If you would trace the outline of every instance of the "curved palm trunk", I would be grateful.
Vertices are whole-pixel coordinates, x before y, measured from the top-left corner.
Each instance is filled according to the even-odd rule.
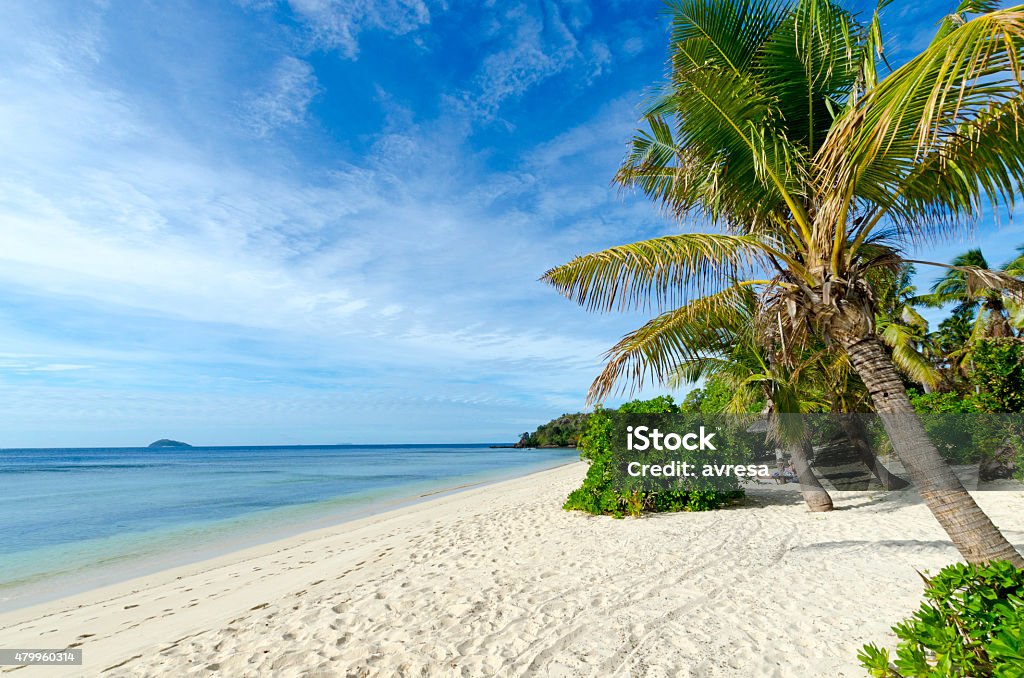
[[[895,450],[927,505],[965,559],[971,563],[984,563],[994,560],[1008,560],[1019,568],[1024,568],[1024,559],[1005,538],[962,485],[949,466],[938,453],[913,410],[902,382],[883,346],[874,334],[859,337],[850,335],[838,337],[848,354],[852,364],[866,386]]]
[[[857,451],[858,457],[869,469],[887,490],[900,490],[908,487],[910,483],[904,479],[891,473],[880,461],[870,446],[869,439],[863,420],[857,414],[840,414],[840,423],[848,439]]]
[[[811,443],[805,441],[790,445],[790,453],[800,485],[802,495],[808,507],[811,512],[824,512],[833,510],[833,503],[830,496],[814,474],[809,464],[807,451]]]

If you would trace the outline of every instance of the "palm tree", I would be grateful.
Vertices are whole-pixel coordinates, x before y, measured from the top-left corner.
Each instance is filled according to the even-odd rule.
[[[838,422],[858,458],[871,472],[887,490],[898,490],[906,488],[909,484],[905,479],[891,473],[878,457],[871,444],[864,415],[860,414],[868,410],[867,401],[869,396],[861,380],[851,372],[848,356],[833,351],[822,355],[809,387],[816,389],[822,402],[821,412],[843,413],[838,417]],[[897,365],[901,365],[897,350],[893,350],[893,360]],[[917,359],[906,359],[913,363]]]
[[[849,361],[845,355],[820,345],[804,351],[798,360],[780,363],[765,351],[754,331],[754,315],[756,311],[753,294],[747,290],[747,307],[738,307],[727,321],[740,324],[716,326],[714,332],[703,336],[693,335],[687,345],[690,357],[683,357],[665,382],[671,389],[711,379],[718,379],[731,393],[720,412],[735,414],[759,410],[775,421],[771,428],[776,441],[789,449],[795,463],[805,500],[812,511],[832,510],[832,501],[809,466],[810,452],[801,417],[786,416],[794,414],[840,412],[863,412],[867,394],[860,380],[850,373]],[[890,472],[878,458],[871,445],[863,416],[851,414],[838,417],[837,421],[858,460],[889,490],[904,489],[909,483]],[[645,328],[629,334],[608,352],[608,369],[615,370],[617,361],[631,359],[634,352],[646,346]]]
[[[961,268],[967,266],[988,269],[989,265],[981,249],[975,248],[954,257],[952,264],[956,267],[950,270],[931,286],[931,293],[918,298],[919,302],[936,308],[952,303],[954,317],[974,318],[973,327],[965,342],[949,357],[963,365],[969,360],[972,346],[980,339],[1013,337],[1024,328],[1024,317],[1021,313],[1021,308],[1012,294],[1007,294],[1002,290],[972,286]],[[999,269],[1005,274],[1016,277],[1024,276],[1024,248],[1019,248],[1020,255]]]
[[[974,324],[969,314],[961,310],[954,309],[952,313],[940,322],[936,330],[929,333],[927,340],[934,352],[933,361],[942,376],[944,382],[954,391],[965,392],[968,388],[962,359],[969,344]]]
[[[911,281],[916,269],[912,264],[904,264],[892,272],[877,270],[869,277],[875,299],[876,311],[875,321],[878,334],[882,341],[890,350],[893,361],[900,371],[912,381],[922,385],[927,393],[942,383],[942,375],[933,362],[935,352],[927,321],[914,307],[921,301]]]
[[[920,54],[881,79],[875,66],[883,47],[878,9],[865,24],[831,0],[797,0],[794,5],[772,0],[680,0],[671,4],[672,33],[669,77],[651,97],[616,182],[643,192],[676,218],[702,217],[713,231],[682,233],[620,246],[580,257],[547,272],[543,278],[565,295],[594,310],[654,306],[664,312],[649,323],[648,343],[597,379],[590,398],[601,400],[619,377],[664,379],[680,358],[689,355],[689,336],[708,331],[730,314],[745,289],[755,289],[759,303],[756,323],[762,339],[784,354],[817,339],[841,347],[864,384],[896,450],[925,501],[961,553],[971,563],[1004,558],[1024,567],[1023,559],[977,505],[939,455],[917,419],[891,356],[876,331],[871,272],[922,262],[898,257],[896,252],[948,234],[979,216],[982,204],[1010,202],[1024,181],[1024,138],[1017,126],[1024,111],[1021,65],[1024,54],[1024,6],[1000,11],[986,0],[966,0],[941,23],[933,40]],[[1020,291],[1024,286],[1008,275],[969,266],[953,266],[973,285]]]
[[[703,345],[689,344],[689,350],[700,353],[680,361],[667,381],[672,388],[710,378],[720,380],[729,387],[731,395],[721,411],[730,414],[742,414],[757,410],[769,418],[769,433],[776,445],[787,448],[793,461],[805,503],[813,513],[833,510],[832,499],[815,475],[809,464],[810,441],[801,426],[795,426],[800,420],[786,415],[820,411],[823,401],[814,397],[815,390],[808,378],[820,362],[821,353],[811,357],[801,369],[791,370],[774,362],[757,339],[753,323],[757,303],[748,289],[744,305],[736,308],[734,324],[717,327],[716,332],[705,335]],[[636,338],[628,335],[610,352],[613,362],[615,354],[625,355]]]

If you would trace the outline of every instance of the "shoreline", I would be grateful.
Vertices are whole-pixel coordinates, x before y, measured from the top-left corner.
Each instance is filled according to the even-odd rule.
[[[26,606],[0,612],[0,632],[7,647],[83,647],[84,667],[32,667],[0,666],[0,675],[19,670],[18,675],[72,676],[93,675],[113,668],[128,651],[171,640],[202,623],[227,619],[236,614],[257,609],[246,605],[251,596],[264,597],[272,595],[267,588],[281,595],[293,587],[294,579],[286,576],[273,587],[252,587],[251,573],[263,570],[254,564],[249,571],[250,581],[240,581],[244,586],[239,590],[223,589],[213,605],[197,597],[176,613],[177,619],[140,632],[141,625],[156,619],[149,616],[126,623],[108,617],[110,639],[94,640],[103,634],[82,632],[92,622],[102,619],[109,612],[136,618],[142,615],[130,611],[145,608],[142,603],[126,603],[135,596],[145,596],[150,603],[170,598],[170,589],[185,594],[199,590],[192,587],[177,587],[178,582],[191,582],[213,574],[212,580],[234,584],[250,564],[267,562],[284,553],[295,555],[303,547],[326,540],[339,539],[405,519],[415,519],[420,511],[441,509],[451,502],[464,502],[475,496],[509,485],[519,485],[535,477],[552,474],[583,462],[572,462],[510,478],[466,484],[408,498],[401,506],[243,548],[196,562],[180,565]],[[346,560],[354,560],[367,549],[367,545],[353,547]],[[40,626],[53,627],[41,639],[36,631]],[[131,631],[131,640],[117,630],[118,626]],[[153,590],[167,594],[154,597]],[[315,561],[301,561],[306,565],[314,565]],[[209,587],[213,581],[205,581],[202,586]],[[308,556],[312,551],[304,550],[301,555]]]
[[[8,647],[83,648],[83,667],[0,667],[0,675],[47,676],[276,675],[516,675],[863,676],[855,656],[863,643],[895,644],[889,627],[916,609],[922,593],[918,571],[934,571],[960,558],[925,506],[909,493],[833,492],[837,511],[811,515],[798,496],[768,487],[750,488],[744,504],[711,512],[662,514],[622,520],[563,511],[560,504],[586,473],[586,462],[576,462],[513,479],[430,497],[412,505],[21,610],[0,614],[0,631]],[[1024,542],[1024,491],[976,492],[978,502],[1019,548]]]
[[[242,528],[240,533],[226,535],[226,541],[191,548],[181,543],[182,550],[166,550],[151,554],[130,556],[97,566],[99,571],[82,581],[75,570],[8,587],[6,592],[12,594],[10,598],[0,599],[0,615],[29,608],[178,568],[192,566],[253,548],[270,545],[324,529],[329,529],[354,521],[362,520],[470,489],[501,483],[577,463],[575,458],[549,467],[520,473],[516,470],[506,471],[477,480],[379,498],[364,506],[337,508],[335,499],[283,507],[272,518],[281,522],[268,522],[268,516],[256,514],[237,516],[237,520],[258,521]],[[414,490],[414,485],[406,489]]]

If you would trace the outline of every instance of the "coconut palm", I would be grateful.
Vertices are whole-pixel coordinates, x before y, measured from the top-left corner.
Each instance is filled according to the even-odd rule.
[[[853,448],[860,462],[864,464],[887,490],[898,490],[906,488],[909,484],[906,480],[890,472],[878,457],[870,441],[870,437],[864,415],[859,413],[870,411],[869,395],[860,379],[851,372],[848,356],[839,351],[821,352],[818,364],[812,372],[806,388],[816,389],[822,403],[821,412],[842,413],[837,418],[847,440]],[[894,349],[894,362],[899,363]]]
[[[798,419],[787,415],[821,411],[825,403],[815,396],[815,389],[809,388],[808,377],[821,361],[820,353],[812,356],[803,369],[791,370],[774,362],[756,336],[753,323],[756,304],[752,293],[748,289],[743,306],[738,306],[730,325],[717,326],[715,333],[704,336],[705,345],[688,344],[692,355],[677,364],[667,383],[674,388],[711,378],[720,380],[729,387],[731,395],[721,411],[728,414],[742,414],[757,410],[769,418],[769,434],[775,444],[790,451],[805,503],[812,512],[824,512],[834,509],[831,498],[809,465],[810,442]],[[634,337],[628,335],[619,345],[627,351]]]
[[[592,309],[655,307],[660,311],[644,348],[605,370],[590,393],[595,400],[605,397],[619,377],[662,379],[687,354],[690,335],[713,331],[720,316],[729,314],[746,288],[757,292],[759,337],[783,356],[816,340],[840,347],[863,382],[897,452],[923,498],[965,558],[973,563],[1006,558],[1024,567],[1024,561],[980,509],[936,451],[913,410],[891,356],[877,334],[870,276],[877,270],[895,271],[905,263],[929,263],[900,258],[896,253],[953,232],[977,218],[984,204],[1011,202],[1024,180],[1024,138],[1018,127],[1023,108],[1021,65],[1024,54],[1024,6],[1000,11],[982,0],[966,0],[944,21],[925,51],[882,78],[876,67],[883,44],[878,11],[865,24],[831,0],[681,0],[670,5],[672,31],[669,77],[652,96],[615,181],[645,194],[676,218],[701,217],[711,229],[656,238],[585,255],[549,271],[543,278],[567,296]],[[1009,275],[968,266],[957,266],[972,287],[1005,288],[1018,295],[1023,286]]]
[[[958,268],[949,271],[931,286],[931,293],[920,297],[917,301],[936,308],[954,303],[953,315],[957,317],[973,317],[974,321],[969,338],[948,357],[964,366],[969,361],[972,346],[980,339],[1013,337],[1024,328],[1024,315],[1020,305],[1014,297],[1000,290],[972,287],[964,273]],[[955,257],[951,264],[958,267],[969,266],[988,269],[989,264],[980,248],[974,248]],[[1018,278],[1024,275],[1024,248],[1019,248],[1022,253],[999,269],[1004,273]]]
[[[863,412],[867,394],[861,382],[851,372],[848,358],[838,351],[819,345],[804,351],[794,366],[780,363],[767,352],[754,331],[755,297],[747,289],[745,306],[736,308],[732,314],[718,319],[734,324],[716,326],[715,333],[701,337],[694,335],[687,347],[691,355],[682,359],[668,378],[667,385],[674,388],[710,379],[720,380],[731,394],[722,407],[722,412],[736,414],[759,410],[773,421],[772,434],[776,441],[790,450],[795,463],[805,500],[812,511],[832,510],[831,499],[809,467],[809,441],[805,433],[802,418],[789,415],[834,412]],[[857,459],[869,469],[886,489],[895,490],[907,487],[906,481],[890,473],[872,449],[863,416],[851,415],[836,418]],[[645,346],[645,327],[625,337],[608,354],[610,366]]]
[[[954,309],[952,313],[940,322],[936,330],[928,334],[927,341],[933,352],[932,360],[942,377],[943,381],[952,391],[963,392],[969,389],[962,359],[970,342],[974,322],[968,313]]]

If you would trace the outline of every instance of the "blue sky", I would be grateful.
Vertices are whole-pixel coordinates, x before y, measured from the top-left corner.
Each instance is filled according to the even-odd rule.
[[[587,314],[536,281],[546,269],[585,251],[680,230],[642,201],[608,186],[632,129],[643,90],[662,75],[667,41],[661,1],[563,0],[480,2],[409,0],[240,0],[236,2],[33,2],[7,8],[0,32],[0,402],[0,447],[138,445],[166,436],[201,444],[501,441],[565,411],[580,410],[603,351],[642,318]],[[886,17],[894,60],[924,44],[947,3],[894,4]],[[984,225],[976,239],[998,263],[1024,238],[1019,225]],[[974,240],[921,254],[946,260]]]

